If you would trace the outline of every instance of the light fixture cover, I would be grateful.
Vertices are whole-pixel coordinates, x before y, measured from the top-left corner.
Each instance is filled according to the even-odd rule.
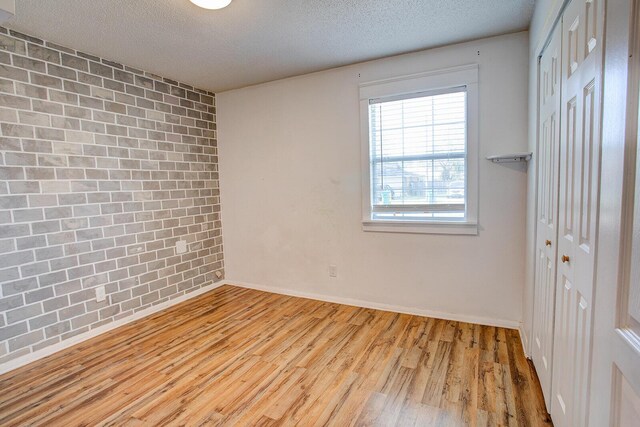
[[[200,7],[207,9],[221,9],[227,6],[231,3],[232,0],[190,0],[191,2]]]

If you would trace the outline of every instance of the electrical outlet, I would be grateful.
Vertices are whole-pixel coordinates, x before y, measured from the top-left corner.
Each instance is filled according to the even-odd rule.
[[[179,254],[186,253],[187,251],[187,242],[184,240],[180,240],[176,242],[176,253]]]
[[[96,300],[97,302],[101,302],[106,300],[106,295],[105,288],[104,286],[100,286],[96,288]]]
[[[337,266],[335,265],[329,265],[329,270],[328,268],[329,273],[329,277],[336,278],[337,276]]]

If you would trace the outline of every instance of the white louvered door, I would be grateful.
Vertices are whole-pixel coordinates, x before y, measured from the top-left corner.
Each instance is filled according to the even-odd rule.
[[[589,375],[591,354],[595,253],[600,154],[600,132],[602,65],[603,0],[574,0],[566,7],[562,21],[561,126],[560,149],[560,184],[558,230],[558,266],[557,270],[553,356],[553,374],[550,412],[555,425],[559,427],[587,426],[587,419],[590,379]]]
[[[555,299],[556,266],[557,258],[559,160],[561,73],[561,27],[559,24],[554,31],[550,42],[541,56],[539,68],[539,128],[537,202],[536,268],[535,272],[532,356],[545,398],[546,406],[550,407]]]

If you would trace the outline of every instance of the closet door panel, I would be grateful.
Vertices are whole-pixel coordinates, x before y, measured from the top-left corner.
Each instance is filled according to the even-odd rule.
[[[532,358],[539,378],[547,406],[550,406],[555,296],[556,267],[557,257],[559,160],[560,118],[561,29],[559,25],[554,32],[550,43],[541,56],[539,68],[540,75],[539,90],[539,143],[537,155],[538,165],[538,182],[536,254],[536,268],[535,272]]]
[[[562,23],[562,39],[565,64],[562,71],[562,122],[560,158],[559,235],[558,251],[556,320],[554,338],[554,369],[552,383],[551,416],[556,426],[586,426],[588,414],[590,357],[591,352],[596,228],[600,151],[601,63],[602,59],[601,38],[603,15],[601,2],[597,0],[573,0],[565,10]]]

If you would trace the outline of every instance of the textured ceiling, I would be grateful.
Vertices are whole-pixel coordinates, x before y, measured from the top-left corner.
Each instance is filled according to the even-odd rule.
[[[235,0],[227,8],[215,11],[198,8],[187,0],[16,0],[16,15],[7,27],[82,51],[214,91],[220,91],[358,62],[447,44],[527,29],[532,14],[534,0]]]

